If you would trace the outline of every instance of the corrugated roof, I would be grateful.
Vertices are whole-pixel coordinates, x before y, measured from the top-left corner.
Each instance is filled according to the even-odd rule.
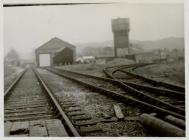
[[[58,52],[62,50],[67,47],[73,50],[74,48],[75,50],[75,46],[74,46],[71,44],[56,37],[53,38],[44,44],[42,45],[38,48],[35,50],[47,50],[53,52]]]

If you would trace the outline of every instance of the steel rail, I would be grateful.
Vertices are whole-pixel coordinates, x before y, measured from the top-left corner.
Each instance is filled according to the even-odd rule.
[[[182,99],[186,98],[185,97],[185,94],[183,92],[179,92],[172,90],[159,88],[145,85],[137,84],[132,82],[128,82],[122,81],[122,82],[131,86],[137,89],[141,89],[147,91],[154,91],[152,92],[156,93],[168,96],[176,97]]]
[[[120,80],[122,82],[126,84],[136,88],[141,89],[148,91],[151,91],[162,94],[164,95],[169,94],[169,96],[174,96],[180,98],[185,98],[185,93],[169,89],[164,89],[156,87],[144,85],[138,84],[132,82],[128,82]],[[113,76],[113,72],[114,73],[118,71],[120,71],[119,69],[115,70],[110,74],[108,73],[106,69],[103,70],[107,77],[110,77],[108,78],[119,80]],[[121,71],[122,73],[122,70]]]
[[[94,90],[101,91],[99,92],[106,94],[104,93],[108,94],[108,93],[114,96],[116,96],[120,99],[126,101],[124,100],[129,100],[139,104],[142,106],[146,106],[147,108],[151,108],[151,110],[156,110],[156,112],[160,112],[168,115],[169,114],[170,114],[176,117],[183,119],[185,119],[185,116],[179,114],[175,112],[170,111],[159,107],[139,100],[128,96],[124,94],[124,95],[122,94],[107,90],[107,89],[90,84],[77,79],[78,78],[74,78],[68,75],[68,73],[66,74],[61,73],[56,71],[52,69],[47,68],[47,70],[56,74],[63,77],[67,78],[83,85],[87,87],[89,87]],[[95,77],[98,79],[104,79],[104,81],[111,81],[116,84],[117,82],[117,85],[119,81],[110,79],[108,78],[96,77],[97,76],[88,75],[90,78],[91,77]],[[78,74],[77,72],[73,72],[65,70],[62,71],[66,71],[71,73],[69,74],[76,74],[76,73]],[[84,75],[87,76],[87,75],[85,74],[83,74],[79,73],[80,75]]]
[[[48,96],[51,101],[56,108],[61,117],[61,119],[65,122],[66,122],[67,127],[69,128],[69,133],[68,131],[69,135],[71,131],[71,136],[81,137],[80,136],[80,135],[72,124],[68,117],[66,115],[63,111],[61,107],[56,99],[53,95],[53,94],[45,83],[42,79],[38,72],[33,68],[31,69],[33,70],[36,77],[41,85],[41,87],[45,90],[45,94],[46,92]],[[5,92],[4,97],[5,102],[11,94],[13,92],[11,92],[16,86],[23,76],[28,69],[25,69],[14,81]]]
[[[135,73],[126,71],[121,69],[117,69],[116,71],[120,71],[132,76],[136,78],[144,80],[146,82],[156,86],[162,86],[166,88],[173,89],[180,92],[185,92],[185,88],[180,86],[167,83],[159,81],[154,80],[140,75],[136,74]]]
[[[166,88],[173,89],[174,89],[180,92],[185,92],[185,88],[181,86],[176,85],[164,82],[162,82],[150,79],[151,78],[147,78],[143,76],[132,73],[127,71],[130,75],[135,77],[140,78],[151,84],[153,84],[157,86],[162,86]],[[114,73],[121,70],[124,71],[123,69],[129,68],[133,68],[131,69],[133,70],[139,67],[143,67],[144,66],[158,64],[156,63],[139,63],[137,64],[133,64],[123,65],[111,66],[104,68],[104,71],[108,72],[108,68],[109,69],[115,68],[114,69],[111,73],[112,77]]]
[[[175,106],[162,101],[155,98],[151,96],[147,95],[147,94],[140,91],[138,91],[138,90],[123,82],[119,80],[118,80],[110,74],[104,69],[105,70],[103,70],[105,74],[109,77],[115,79],[113,80],[117,80],[118,84],[119,82],[120,84],[124,89],[125,87],[127,91],[128,90],[135,94],[135,95],[140,97],[141,98],[145,99],[147,97],[148,100],[149,98],[148,102],[154,103],[156,102],[158,104],[163,105],[167,107],[167,109],[171,109],[175,110],[175,111],[180,113],[184,115],[185,114],[185,110],[181,108],[179,108]]]
[[[81,75],[86,77],[86,76],[91,78],[107,81],[118,85],[125,90],[130,92],[136,96],[144,100],[146,100],[147,97],[148,100],[146,101],[151,102],[151,104],[157,103],[156,104],[165,106],[168,110],[169,109],[173,110],[178,113],[185,114],[185,110],[177,107],[173,105],[167,103],[157,99],[142,92],[137,90],[130,86],[118,80],[114,80],[106,78],[104,78],[100,77],[87,74],[84,74],[76,72],[60,69],[59,70],[67,72],[71,72],[73,74]]]
[[[105,68],[115,68],[113,69],[118,68],[128,68],[138,66],[143,66],[155,64],[157,63],[135,63],[133,64],[121,65],[109,66]]]
[[[80,135],[77,131],[76,129],[71,122],[67,116],[62,109],[57,100],[54,96],[50,89],[45,82],[40,75],[38,71],[33,68],[34,73],[35,73],[37,78],[47,93],[49,97],[59,112],[62,118],[70,130],[73,135],[73,136],[78,137],[80,137]]]

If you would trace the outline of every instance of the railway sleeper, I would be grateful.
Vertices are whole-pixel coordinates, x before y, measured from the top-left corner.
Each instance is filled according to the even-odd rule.
[[[66,104],[75,104],[75,102],[73,101],[61,101],[61,103]]]
[[[73,123],[74,125],[79,126],[83,126],[94,125],[98,123],[100,121],[96,120],[87,120],[83,121],[77,121]]]
[[[22,113],[16,113],[6,114],[3,116],[8,117],[18,117],[29,116],[33,116],[37,115],[35,116],[47,114],[52,114],[55,112],[49,111],[43,111],[41,112],[36,112]]]
[[[76,107],[77,107],[79,106],[74,104],[70,104],[64,105],[66,104],[61,104],[63,108]]]
[[[74,116],[81,115],[85,115],[85,113],[81,111],[74,111],[76,112],[71,112],[67,113],[69,117],[70,116]]]
[[[80,127],[80,128],[79,130],[80,134],[85,135],[87,133],[102,132],[103,131],[99,126],[95,125],[93,126],[89,126],[85,127],[87,126]]]
[[[5,122],[8,121],[25,121],[32,120],[45,119],[52,119],[57,118],[54,114],[50,114],[48,115],[34,116],[28,116],[20,118],[20,117],[6,118],[5,117]]]
[[[51,111],[51,109],[45,108],[36,108],[34,109],[33,109],[25,110],[26,109],[22,110],[24,109],[20,110],[21,109],[17,110],[4,110],[5,115],[6,114],[17,113],[23,113],[36,112],[50,111]]]
[[[78,115],[76,116],[71,116],[71,119],[74,121],[84,120],[88,120],[92,119],[90,116],[86,115]]]
[[[74,103],[61,103],[63,102],[59,103],[64,106],[66,106],[77,105]]]
[[[64,110],[69,113],[69,112],[80,111],[81,111],[81,108],[73,108],[69,109]]]
[[[22,107],[24,106],[17,107],[15,108],[14,106],[10,107],[6,107],[3,109],[8,110],[14,110],[25,109],[26,110],[32,108],[42,108],[40,107],[48,108],[48,106],[44,105],[36,105],[32,106],[28,106]]]
[[[14,101],[8,102],[10,101],[6,102],[6,103],[10,105],[21,104],[21,105],[30,104],[39,103],[44,104],[48,102],[49,101],[22,101],[22,103],[21,103],[17,101],[18,102]],[[20,101],[21,101],[21,100],[20,99]]]
[[[43,105],[49,107],[47,106],[51,106],[47,103],[46,104],[40,103],[35,103],[31,104],[14,104],[16,105],[12,104],[8,104],[9,107],[13,107],[18,108],[22,107],[23,108],[27,108],[31,106],[39,106]]]

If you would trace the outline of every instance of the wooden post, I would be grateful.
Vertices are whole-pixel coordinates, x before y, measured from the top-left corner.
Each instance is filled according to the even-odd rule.
[[[119,105],[117,104],[118,105],[114,105],[114,108],[115,114],[119,121],[124,120],[124,116],[121,109]]]

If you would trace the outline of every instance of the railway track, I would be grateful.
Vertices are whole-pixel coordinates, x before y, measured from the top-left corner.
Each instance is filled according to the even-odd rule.
[[[112,99],[103,95],[104,94],[101,95],[97,92],[91,92],[90,89],[86,89],[66,78],[62,78],[61,76],[55,74],[44,69],[40,69],[39,71],[44,79],[44,80],[49,81],[48,84],[51,88],[55,94],[57,98],[63,105],[62,105],[66,110],[67,111],[66,107],[64,107],[64,103],[65,99],[69,104],[69,105],[73,105],[75,109],[78,109],[78,112],[86,114],[81,118],[78,118],[84,121],[87,127],[87,123],[91,123],[89,124],[87,132],[82,136],[139,136],[146,136],[150,135],[149,133],[143,130],[144,129],[142,125],[138,122],[138,118],[141,111],[139,108],[136,108],[129,105],[125,105],[121,103],[115,99]],[[120,118],[115,114],[114,105],[119,105],[125,117],[120,120]],[[96,125],[97,123],[97,127],[93,127]],[[72,116],[70,119],[72,120]]]
[[[183,110],[185,110],[185,94],[183,93],[184,89],[181,88],[183,87],[174,86],[176,85],[171,85],[167,86],[167,84],[167,83],[160,82],[163,83],[160,87],[157,87],[158,82],[150,79],[146,81],[142,76],[137,76],[132,73],[125,70],[125,68],[132,69],[137,67],[141,67],[146,65],[139,64],[138,66],[136,65],[131,65],[119,67],[114,67],[115,68],[111,71],[106,70],[108,69],[108,68],[104,69],[104,73],[110,78],[118,80],[127,85],[131,87],[136,89],[141,92],[144,92],[145,95],[150,96],[158,100],[160,100],[167,103],[177,107]],[[122,77],[117,75],[121,72],[121,75],[125,74],[123,79],[117,77]],[[138,82],[135,81],[140,81],[140,85]],[[116,71],[118,74],[116,75],[115,76]],[[149,81],[154,81],[152,82],[147,82]],[[110,68],[111,70],[112,68],[112,67]],[[172,89],[169,88],[171,88],[172,86]],[[167,88],[165,87],[169,87]]]
[[[94,120],[83,111],[81,107],[72,99],[61,97],[54,94],[47,84],[48,82],[43,79],[37,70],[29,68],[22,73],[13,83],[8,89],[5,93],[4,99],[5,105],[5,136],[81,136],[79,135],[85,136],[87,133],[103,131],[96,125],[100,122],[106,123],[107,122],[116,120],[105,120],[107,119]],[[178,118],[184,119],[184,116],[177,110],[168,110],[162,107],[163,104],[159,105],[151,104],[137,98],[128,92],[120,83],[120,81],[88,75],[57,69],[48,68],[48,70],[59,75],[83,84],[84,85],[94,90],[114,98],[114,99],[122,101],[128,105],[129,104],[138,108],[140,107],[145,113],[149,113],[156,112],[160,118],[164,118],[165,116],[170,115],[174,116]]]
[[[150,78],[145,77],[141,75],[139,75],[134,72],[134,70],[140,67],[145,67],[143,66],[152,65],[156,63],[142,63],[140,64],[122,65],[123,66],[108,67],[104,69],[104,71],[107,75],[108,72],[108,77],[113,77],[119,80],[126,81],[131,81],[131,83],[143,84],[159,88],[163,90],[167,90],[165,89],[172,91],[180,92],[184,93],[185,92],[185,88],[184,87],[172,84],[159,81],[154,80]]]
[[[49,68],[46,70],[48,70],[56,74],[67,78],[75,81],[91,89],[95,90],[112,97],[122,101],[126,103],[132,103],[138,107],[140,107],[144,110],[148,112],[156,112],[162,117],[163,117],[169,114],[182,119],[185,119],[185,110],[164,102],[156,99],[141,92],[117,80],[113,80],[108,78],[104,78],[90,75],[83,74],[66,70],[54,68]]]
[[[5,92],[4,99],[4,110],[5,132],[5,136],[63,136],[80,136],[80,135],[62,109],[60,105],[56,99],[53,94],[44,82],[37,71],[33,68],[29,68],[22,73],[11,85]]]

